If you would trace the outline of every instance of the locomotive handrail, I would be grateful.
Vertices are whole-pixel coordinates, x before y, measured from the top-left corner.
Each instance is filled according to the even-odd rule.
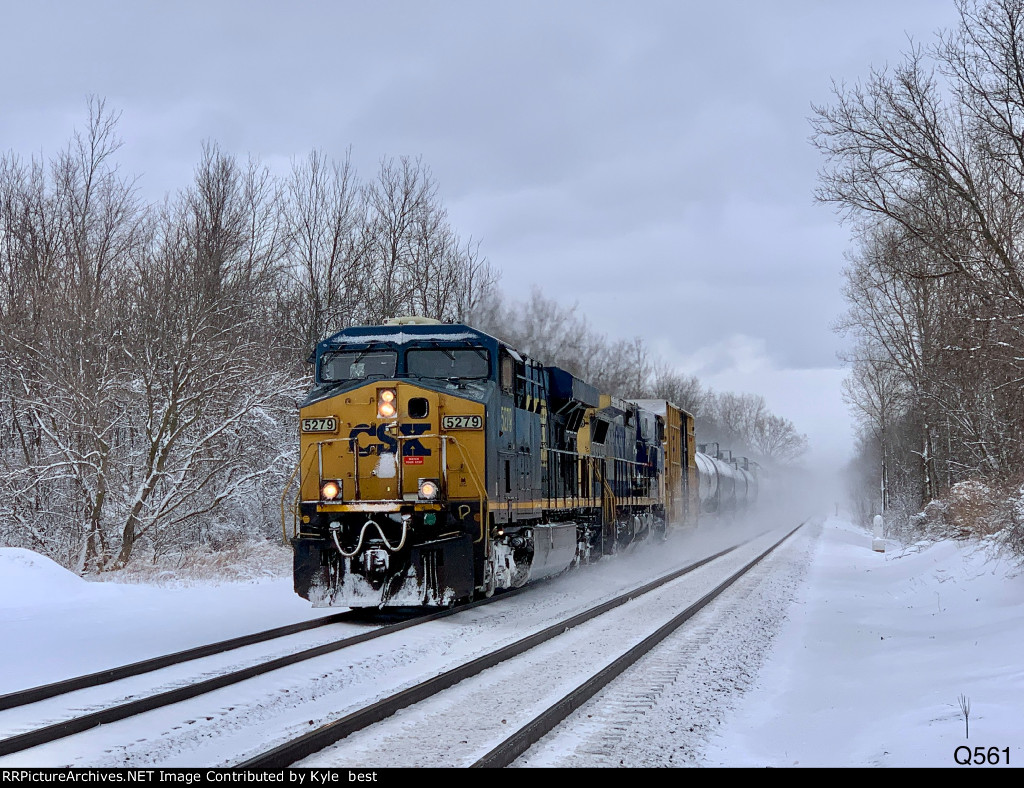
[[[608,497],[609,503],[607,505],[603,504],[602,508],[606,518],[613,522],[616,520],[617,501],[612,488],[605,475],[600,469],[599,463],[593,463],[593,469]]]
[[[287,545],[288,540],[287,536],[285,506],[285,499],[298,471],[302,467],[303,461],[308,454],[312,447],[312,444],[306,448],[306,452],[299,460],[289,477],[282,492],[281,501],[282,535],[284,544]],[[296,509],[298,500],[301,498],[301,485],[296,494],[296,504],[293,508],[293,536],[296,536],[297,524],[297,518]]]
[[[283,489],[280,500],[282,531],[282,541],[285,546],[288,542],[285,507],[285,500],[295,476],[301,466],[301,462],[297,462],[293,470],[289,476]],[[294,534],[294,519],[293,517],[293,536]]]
[[[474,544],[479,543],[485,539],[486,531],[486,516],[485,507],[486,489],[484,485],[480,483],[479,477],[471,458],[467,455],[462,446],[454,436],[445,435],[441,437],[445,440],[450,440],[458,449],[465,463],[469,466],[470,474],[477,489],[479,495],[480,507],[480,535],[478,539],[474,540]],[[445,474],[447,474],[447,468],[445,468]]]
[[[479,474],[473,462],[455,436],[437,433],[411,436],[397,435],[393,436],[400,446],[404,440],[414,440],[438,439],[443,447],[449,441],[455,445],[468,468],[469,474],[477,491],[480,508],[480,536],[474,540],[474,544],[480,543],[486,537],[486,487],[480,480]],[[321,446],[341,442],[352,442],[356,438],[343,438],[339,437],[316,442],[318,454],[323,450]],[[358,451],[353,451],[355,465],[354,470],[356,489],[358,495]],[[441,467],[446,491],[448,487],[448,470],[446,461],[442,460]],[[399,476],[399,491],[401,491],[401,481],[403,477]],[[403,470],[399,462],[399,474]],[[306,453],[314,447],[312,443]]]
[[[574,475],[575,491],[571,496],[564,491],[562,495],[552,495],[552,489],[557,494],[557,485],[554,478],[554,474],[549,471],[548,478],[548,488],[546,497],[548,501],[557,501],[561,499],[562,503],[568,505],[571,498],[573,506],[579,506],[582,499],[588,502],[592,502],[593,496],[586,496],[582,495],[581,480],[577,471]],[[545,451],[550,455],[556,455],[556,460],[560,456],[568,457],[577,462],[587,458],[578,452],[548,447]],[[556,461],[555,467],[562,468]]]

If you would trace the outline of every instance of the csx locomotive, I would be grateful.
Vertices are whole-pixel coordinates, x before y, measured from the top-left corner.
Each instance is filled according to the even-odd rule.
[[[612,553],[652,534],[666,534],[671,524],[693,524],[700,513],[741,507],[756,498],[756,476],[750,468],[696,451],[692,415],[665,401],[630,402],[605,394],[562,369],[537,363],[500,340],[468,326],[402,317],[381,326],[350,327],[320,342],[314,351],[315,385],[300,406],[300,451],[297,492],[292,506],[295,592],[320,607],[443,606],[515,587]]]

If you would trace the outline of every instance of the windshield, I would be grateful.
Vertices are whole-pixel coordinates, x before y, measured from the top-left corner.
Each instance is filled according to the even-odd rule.
[[[374,377],[387,378],[395,376],[397,359],[397,352],[393,350],[363,350],[326,353],[322,356],[320,364],[320,378],[322,382],[333,382],[362,379]]]
[[[432,348],[430,349],[410,349],[407,353],[406,360],[408,375],[416,377],[446,379],[474,379],[487,378],[491,375],[488,352],[482,348]]]

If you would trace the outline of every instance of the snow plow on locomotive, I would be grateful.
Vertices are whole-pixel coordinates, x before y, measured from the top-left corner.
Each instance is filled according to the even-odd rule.
[[[443,606],[515,587],[613,553],[652,534],[666,534],[671,524],[694,523],[704,503],[691,415],[664,401],[629,402],[607,395],[562,369],[540,365],[497,339],[465,325],[406,318],[383,325],[347,328],[319,343],[314,353],[315,385],[300,406],[300,456],[291,518],[295,592],[318,606],[372,607]],[[282,495],[282,516],[290,490]]]

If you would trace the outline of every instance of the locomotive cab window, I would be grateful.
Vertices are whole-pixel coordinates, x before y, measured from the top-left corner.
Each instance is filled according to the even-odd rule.
[[[514,360],[509,354],[503,353],[501,357],[500,382],[501,388],[506,394],[511,394],[513,390],[515,374]]]
[[[424,378],[465,380],[470,379],[485,379],[490,377],[490,367],[488,351],[483,348],[432,348],[410,349],[406,356],[407,371],[410,376]]]
[[[326,352],[321,358],[319,374],[321,382],[335,382],[373,378],[388,378],[396,376],[397,352],[392,350],[380,351],[363,351]]]

